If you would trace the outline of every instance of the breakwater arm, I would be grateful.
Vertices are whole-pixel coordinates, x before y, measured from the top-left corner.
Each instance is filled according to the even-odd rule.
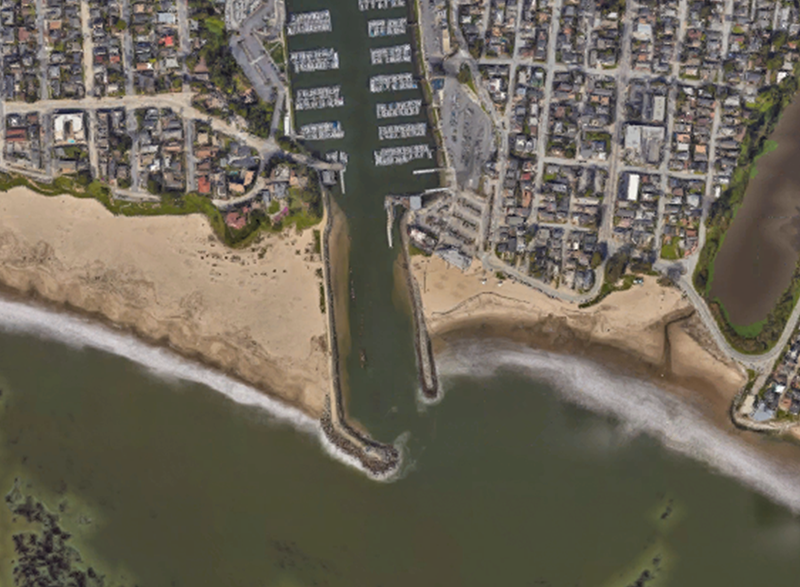
[[[426,401],[436,401],[440,399],[439,386],[432,344],[428,333],[419,286],[412,272],[409,251],[410,246],[407,225],[407,215],[403,214],[400,228],[402,247],[402,257],[411,303],[414,339],[422,396]]]
[[[390,477],[399,470],[401,459],[400,451],[394,446],[377,442],[356,430],[347,421],[343,398],[340,350],[340,341],[337,331],[336,311],[338,307],[336,303],[333,274],[335,270],[331,260],[332,240],[336,238],[335,232],[344,228],[345,219],[343,213],[337,210],[330,194],[327,190],[323,190],[326,213],[326,223],[322,240],[324,284],[327,311],[330,357],[331,385],[320,420],[321,427],[327,439],[339,450],[358,461],[363,468],[375,479],[384,479]]]

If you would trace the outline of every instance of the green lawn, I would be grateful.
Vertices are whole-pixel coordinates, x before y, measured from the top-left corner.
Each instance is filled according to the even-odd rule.
[[[678,260],[682,258],[682,254],[679,246],[680,238],[676,236],[671,239],[669,243],[663,245],[661,249],[661,258],[668,260]]]

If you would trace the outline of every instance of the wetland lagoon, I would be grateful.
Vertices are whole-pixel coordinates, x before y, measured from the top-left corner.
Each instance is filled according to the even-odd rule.
[[[765,319],[789,285],[800,255],[800,167],[796,164],[800,157],[800,99],[796,98],[783,113],[770,139],[773,149],[760,157],[755,165],[755,175],[749,182],[743,203],[725,237],[724,243],[715,259],[711,299],[719,298],[733,324],[744,326],[754,324]]]
[[[374,97],[368,93],[366,18],[351,1],[331,4],[334,32],[290,47],[335,46],[341,53],[342,70],[293,80],[295,87],[342,83],[346,106],[333,114],[320,112],[297,121],[340,119],[347,137],[319,147],[349,151],[346,192],[335,196],[348,221],[350,296],[345,303],[351,353],[346,357],[348,413],[381,442],[401,441],[405,460],[393,482],[375,482],[326,448],[315,422],[232,380],[102,326],[12,302],[0,302],[0,490],[9,498],[0,508],[0,587],[14,586],[14,573],[49,572],[46,553],[55,548],[92,585],[154,587],[467,586],[616,586],[796,585],[800,567],[800,475],[796,459],[777,461],[769,457],[770,439],[750,440],[715,428],[693,409],[653,385],[580,359],[540,352],[504,342],[466,339],[445,348],[437,358],[445,397],[438,406],[420,406],[409,310],[396,269],[398,251],[387,247],[382,196],[433,188],[431,176],[411,176],[411,167],[373,168],[371,152],[377,144]],[[319,2],[290,0],[288,10],[311,10]],[[35,554],[22,561],[15,551],[20,543]],[[370,360],[362,369],[357,350],[365,348]]]

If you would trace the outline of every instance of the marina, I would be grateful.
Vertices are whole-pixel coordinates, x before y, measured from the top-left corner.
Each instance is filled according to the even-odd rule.
[[[385,103],[378,103],[376,106],[376,114],[378,119],[384,119],[402,117],[408,117],[417,116],[421,113],[422,100],[408,100],[399,102]]]
[[[342,151],[331,151],[325,154],[325,158],[328,162],[333,163],[340,163],[346,167],[349,160],[348,152]]]
[[[339,121],[332,121],[328,122],[312,123],[304,125],[300,128],[300,133],[304,140],[311,140],[315,141],[322,140],[331,140],[344,138],[345,134],[342,126]]]
[[[402,8],[406,6],[405,0],[359,0],[358,5],[360,11],[380,10],[384,10],[396,8]]]
[[[294,107],[296,111],[307,110],[316,110],[330,108],[336,108],[344,106],[345,102],[341,92],[341,85],[325,86],[311,88],[302,88],[297,90],[294,103]]]
[[[387,140],[402,139],[424,137],[427,131],[427,125],[423,122],[414,123],[380,126],[378,128],[379,140]]]
[[[419,144],[417,145],[391,147],[387,147],[374,151],[374,157],[375,165],[379,167],[397,165],[403,165],[419,159],[433,159],[433,154],[429,145],[425,144]]]
[[[380,65],[402,63],[410,63],[412,54],[410,44],[404,44],[395,46],[370,49],[370,57],[372,66]]]
[[[289,20],[286,26],[286,34],[292,36],[302,34],[324,33],[332,31],[331,15],[329,10],[300,13],[294,13],[289,16]]]
[[[16,576],[54,583],[45,573],[56,567],[54,553],[79,553],[87,585],[482,586],[493,585],[792,585],[800,571],[800,471],[773,438],[756,438],[713,416],[731,389],[726,369],[703,370],[712,357],[690,361],[689,321],[676,322],[680,291],[655,287],[654,278],[575,313],[512,280],[545,245],[549,250],[585,255],[585,244],[569,240],[589,189],[615,176],[610,163],[591,162],[579,153],[604,139],[576,134],[576,158],[547,153],[556,104],[570,118],[570,98],[557,104],[537,94],[566,88],[563,94],[588,96],[588,83],[563,81],[607,39],[573,17],[585,12],[619,31],[664,42],[661,29],[682,30],[660,15],[650,25],[634,17],[672,12],[696,14],[692,3],[627,3],[612,20],[589,4],[288,0],[277,17],[287,56],[324,47],[336,50],[337,72],[299,75],[289,62],[284,95],[291,98],[282,131],[294,138],[305,138],[313,157],[348,165],[346,173],[318,166],[326,196],[325,222],[300,233],[264,234],[250,247],[229,251],[213,240],[204,220],[190,214],[161,240],[181,250],[176,266],[200,257],[210,285],[200,290],[178,285],[175,317],[165,322],[165,343],[215,304],[239,308],[240,324],[217,319],[231,334],[214,341],[209,361],[242,350],[242,360],[258,359],[273,334],[257,340],[249,330],[265,314],[287,324],[298,352],[290,361],[272,353],[267,367],[329,374],[335,385],[322,408],[310,401],[322,386],[294,395],[309,414],[272,400],[293,387],[259,388],[85,320],[0,302],[0,478],[7,504],[0,509],[0,585],[14,585]],[[432,105],[417,91],[373,90],[372,75],[412,69],[409,65],[369,69],[370,46],[411,43],[413,51],[450,53],[425,26],[434,23],[453,34],[479,29],[475,100],[453,78],[472,47],[458,38],[454,57],[443,58],[464,114],[441,133],[450,136],[456,126],[460,152],[448,159],[432,138],[406,138],[424,120],[437,125],[435,88]],[[155,255],[159,267],[167,251],[150,236],[163,218],[136,218],[140,240],[121,270],[90,260],[89,277],[126,292],[131,304],[163,305],[150,270],[138,260]],[[31,260],[46,262],[35,285],[47,289],[66,253],[46,230],[8,231],[17,214],[2,215],[10,276],[28,271]],[[515,223],[508,235],[529,247],[507,272],[504,265],[481,269],[470,222],[489,231],[497,207],[502,225],[527,205],[528,228]],[[733,15],[731,26],[768,48],[788,7],[770,0],[754,0],[751,10],[764,25]],[[329,11],[337,26],[324,35],[285,33],[292,14]],[[304,178],[282,162],[259,202],[263,213]],[[224,140],[187,118],[183,138],[230,160]],[[542,171],[555,201],[570,200],[563,223],[539,220]],[[381,16],[409,16],[406,35],[371,37],[367,20]],[[674,36],[717,47],[719,31],[701,22]],[[541,148],[526,151],[526,159],[504,157],[518,133]],[[20,218],[42,227],[50,196],[25,209]],[[447,194],[456,160],[476,185]],[[688,387],[674,395],[659,387],[671,373],[685,373]],[[496,154],[488,165],[483,155],[466,153],[482,134]],[[25,521],[26,499],[58,525]],[[482,108],[504,110],[507,127],[482,122]],[[314,315],[322,336],[298,336],[300,321]],[[577,111],[627,108],[578,98]],[[37,555],[33,565],[14,553],[17,536]],[[322,268],[306,287],[281,281]],[[363,477],[366,469],[374,479],[403,464],[393,482],[377,483]],[[74,216],[55,210],[49,225],[68,227]],[[426,83],[424,73],[402,74],[412,90]],[[307,300],[285,312],[279,300],[301,294]],[[646,306],[665,309],[637,322],[629,319]],[[260,269],[262,279],[253,288],[239,280]],[[587,80],[604,70],[603,61],[587,67]],[[300,361],[307,352],[325,353],[317,362]],[[505,103],[487,101],[484,85]],[[190,164],[189,149],[171,155]]]
[[[416,81],[412,73],[402,73],[400,74],[378,75],[370,78],[370,90],[372,93],[395,92],[409,90],[416,90],[418,86]]]
[[[407,22],[407,18],[398,18],[396,19],[384,19],[370,20],[367,24],[368,36],[372,38],[388,36],[397,36],[406,34]]]
[[[290,59],[295,73],[306,73],[339,69],[339,56],[337,51],[332,48],[324,48],[305,51],[295,51],[290,54]]]

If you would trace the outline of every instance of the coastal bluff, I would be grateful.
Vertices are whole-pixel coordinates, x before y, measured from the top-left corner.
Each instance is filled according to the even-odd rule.
[[[114,216],[95,200],[66,196],[44,197],[22,187],[0,194],[0,284],[8,294],[32,298],[52,307],[62,308],[97,318],[228,373],[319,419],[323,414],[330,383],[326,319],[320,306],[322,256],[315,252],[312,231],[264,235],[258,242],[242,250],[229,249],[214,236],[205,218],[199,215],[134,217]]]

